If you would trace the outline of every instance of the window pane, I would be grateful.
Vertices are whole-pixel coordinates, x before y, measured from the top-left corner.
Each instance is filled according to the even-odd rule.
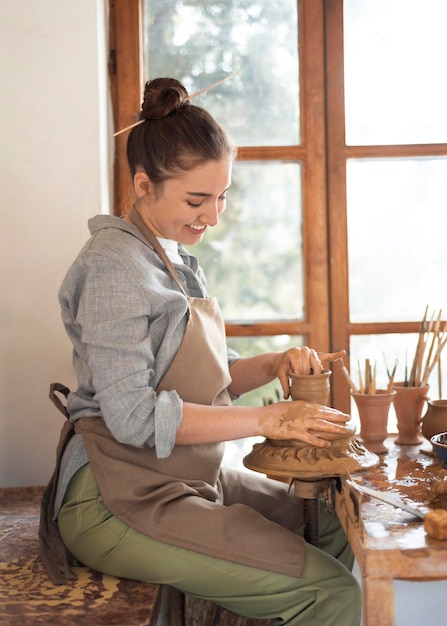
[[[447,276],[446,236],[447,230],[447,158],[349,160],[347,164],[348,249],[351,322],[386,321],[408,321],[422,319],[426,307],[447,310],[445,281]]]
[[[258,337],[230,337],[227,341],[228,345],[244,357],[248,357],[267,352],[276,351],[283,351],[295,346],[304,346],[304,338],[300,336],[287,336]],[[226,443],[225,453],[223,463],[227,466],[248,471],[243,465],[242,460],[252,449],[254,443],[263,441],[265,437],[252,437]],[[272,400],[276,402],[283,399],[282,387],[277,379],[253,392],[245,394],[238,399],[234,404],[246,406],[261,406],[266,402]]]
[[[299,143],[298,40],[297,0],[277,0],[273,2],[258,2],[254,0],[144,0],[145,77],[169,76],[179,79],[193,93],[237,72],[236,77],[198,98],[195,102],[207,108],[226,129],[238,145],[250,146],[257,145],[294,145]]]
[[[208,279],[209,294],[217,297],[226,320],[275,320],[303,318],[304,304],[301,193],[301,169],[299,163],[257,162],[236,162],[234,169],[232,186],[227,196],[227,209],[220,219],[219,225],[207,233],[202,243],[190,250],[198,256]]]
[[[445,32],[447,20],[447,2],[442,0],[344,0],[345,89],[347,145],[437,143],[447,142],[447,79],[447,38]]]

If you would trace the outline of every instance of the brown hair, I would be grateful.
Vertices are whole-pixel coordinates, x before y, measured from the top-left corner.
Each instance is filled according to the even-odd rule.
[[[235,148],[224,130],[205,109],[190,103],[187,89],[178,81],[171,78],[158,78],[145,83],[144,98],[138,119],[146,121],[134,127],[130,132],[127,144],[127,156],[130,173],[133,178],[137,170],[144,169],[155,188],[166,180],[177,176],[209,160],[219,160],[225,156],[235,157]]]

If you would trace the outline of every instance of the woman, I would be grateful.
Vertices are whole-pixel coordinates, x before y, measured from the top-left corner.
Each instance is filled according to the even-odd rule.
[[[72,343],[79,389],[68,395],[69,436],[60,444],[61,460],[53,481],[55,487],[54,517],[65,546],[82,564],[108,574],[170,585],[192,595],[206,598],[244,616],[278,620],[277,624],[358,624],[360,610],[359,587],[349,571],[354,559],[336,518],[323,512],[321,550],[307,544],[296,532],[302,525],[301,507],[284,484],[255,475],[221,468],[224,441],[260,435],[274,439],[298,439],[318,447],[331,445],[313,432],[343,433],[349,416],[322,405],[288,401],[256,408],[233,406],[231,399],[278,377],[288,398],[288,372],[303,373],[322,370],[322,362],[339,358],[343,353],[318,355],[307,347],[242,359],[226,347],[223,321],[215,301],[207,297],[204,277],[196,259],[183,248],[200,242],[208,228],[217,225],[230,186],[234,149],[224,131],[206,111],[190,103],[187,92],[177,80],[164,78],[147,82],[140,117],[144,122],[133,127],[128,139],[127,156],[134,189],[134,205],[126,217],[98,216],[90,220],[91,237],[66,275],[59,294],[64,324]]]

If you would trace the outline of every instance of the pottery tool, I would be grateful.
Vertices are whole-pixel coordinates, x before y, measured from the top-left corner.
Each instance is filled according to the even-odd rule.
[[[360,361],[358,361],[358,368],[359,386],[360,392],[361,394],[365,393],[364,385],[363,383],[360,365]]]
[[[337,359],[340,364],[342,372],[352,391],[357,394],[360,393],[356,386],[352,380],[348,371],[344,365],[343,361],[342,357],[341,359]]]
[[[361,493],[369,496],[403,510],[422,520],[423,520],[425,516],[423,512],[416,508],[409,506],[396,496],[369,488],[353,480],[348,473],[348,478],[346,479],[346,483]]]
[[[433,319],[430,325],[428,333],[433,332],[432,340],[431,342],[426,359],[426,363],[422,379],[425,379],[428,368],[432,355],[435,344],[438,342],[439,347],[439,333],[440,329],[441,315],[442,311],[440,310],[436,321],[433,329]]]
[[[408,350],[406,347],[405,352],[405,359],[404,378],[404,386],[407,387],[408,385]]]
[[[384,361],[385,367],[388,377],[390,377],[390,371],[387,364],[385,353],[382,350],[382,354]]]
[[[416,386],[416,377],[418,368],[423,355],[424,347],[425,326],[428,309],[428,304],[425,310],[424,316],[422,320],[417,344],[415,354],[413,361],[409,382],[409,386],[412,387]]]
[[[428,378],[439,360],[441,352],[445,344],[444,340],[446,335],[446,325],[444,325],[444,329],[441,334],[440,327],[442,310],[439,311],[436,321],[434,321],[434,313],[428,325],[426,319],[427,313],[426,309],[421,325],[415,356],[413,362],[408,386],[425,386],[428,382]],[[429,335],[433,335],[431,341],[429,346]],[[426,352],[427,346],[429,351]],[[438,347],[435,349],[436,343]]]
[[[370,388],[370,394],[375,394],[376,392],[376,382],[377,368],[377,364],[375,361],[374,363],[371,375]]]
[[[392,390],[393,385],[396,371],[398,363],[398,360],[396,359],[393,369],[389,375],[389,381],[386,389],[386,393],[390,393]]]
[[[350,377],[348,378],[349,374],[345,373],[345,377],[346,377],[349,383],[352,390],[356,393],[370,395],[375,395],[377,390],[376,380],[377,376],[377,363],[376,361],[372,367],[371,364],[370,359],[366,358],[365,361],[365,369],[364,378],[362,374],[359,360],[358,362],[358,367],[359,387],[359,391],[354,391],[355,386]]]
[[[441,340],[439,344],[435,354],[430,364],[428,364],[427,370],[421,383],[421,386],[425,386],[428,382],[429,377],[435,367],[438,363],[443,349],[447,342],[447,337],[446,326],[444,326],[444,331],[441,337]]]
[[[370,365],[370,361],[367,357],[367,359],[365,359],[365,369],[364,382],[365,394],[369,395],[370,393],[371,373]]]
[[[428,308],[427,306],[422,320],[415,353],[411,369],[410,377],[408,379],[407,360],[407,351],[405,359],[405,368],[404,387],[414,387],[427,386],[429,378],[434,368],[438,365],[438,385],[441,393],[441,386],[440,379],[439,364],[441,353],[447,342],[447,322],[445,323],[442,331],[440,330],[442,310],[439,310],[436,320],[433,313],[430,321],[427,324],[427,316]]]

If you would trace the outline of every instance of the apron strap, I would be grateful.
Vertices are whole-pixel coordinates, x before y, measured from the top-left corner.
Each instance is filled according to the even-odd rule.
[[[50,386],[49,396],[50,400],[54,403],[58,410],[69,420],[69,415],[66,406],[56,394],[57,392],[63,395],[67,399],[70,392],[70,389],[60,383],[51,383]]]
[[[169,259],[160,243],[154,234],[147,226],[134,205],[133,205],[128,215],[128,217],[133,224],[140,230],[145,238],[152,246],[163,262],[182,293],[187,296],[186,292],[170,259]]]
[[[54,508],[60,469],[60,461],[65,450],[74,433],[73,424],[67,420],[62,428],[56,454],[56,465],[49,482],[44,491],[41,503],[38,535],[41,558],[48,575],[55,585],[66,584],[67,580],[78,578],[72,567],[73,558],[65,546],[61,537],[57,522],[54,518]],[[49,397],[63,415],[69,417],[66,407],[56,394],[61,393],[66,399],[70,392],[69,388],[59,383],[51,383]]]

